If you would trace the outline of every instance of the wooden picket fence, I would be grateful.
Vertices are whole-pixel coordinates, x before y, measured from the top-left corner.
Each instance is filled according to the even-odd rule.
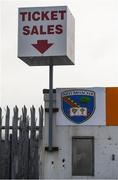
[[[33,105],[30,109],[30,116],[27,115],[27,108],[24,106],[22,109],[21,115],[19,115],[19,110],[17,106],[15,106],[13,110],[12,126],[10,126],[10,111],[9,107],[6,108],[6,112],[4,116],[3,115],[3,111],[0,107],[0,179],[39,179],[40,175],[39,173],[40,171],[40,149],[42,139],[43,119],[43,109],[41,106],[39,109],[39,118],[37,119],[39,122],[37,126],[36,123],[36,111]],[[3,126],[3,122],[5,122],[5,126]]]

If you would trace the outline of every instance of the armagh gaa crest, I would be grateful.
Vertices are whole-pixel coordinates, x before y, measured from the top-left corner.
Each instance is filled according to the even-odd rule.
[[[62,110],[65,116],[70,120],[75,123],[80,124],[88,120],[93,114],[95,110],[95,92],[90,90],[80,89],[76,89],[74,90],[67,90],[63,92],[62,91],[61,98],[62,106]]]

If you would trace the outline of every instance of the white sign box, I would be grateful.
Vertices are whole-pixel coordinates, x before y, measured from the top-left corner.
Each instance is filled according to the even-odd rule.
[[[19,8],[18,17],[18,57],[26,63],[31,66],[48,65],[52,64],[55,65],[73,65],[74,63],[74,43],[75,45],[74,38],[75,31],[74,29],[75,25],[74,24],[74,19],[71,13],[68,8],[69,7],[63,6],[59,6],[55,7],[37,7]]]

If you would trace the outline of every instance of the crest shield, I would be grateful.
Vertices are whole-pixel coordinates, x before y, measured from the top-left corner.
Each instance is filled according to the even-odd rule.
[[[88,120],[93,114],[95,110],[95,92],[90,90],[80,89],[77,89],[73,90],[67,90],[63,92],[62,92],[61,96],[62,110],[65,116],[70,120],[75,123],[80,124]]]

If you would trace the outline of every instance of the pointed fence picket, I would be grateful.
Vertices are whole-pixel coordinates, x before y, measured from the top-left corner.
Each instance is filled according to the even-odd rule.
[[[43,120],[43,109],[41,106],[39,109],[39,124],[37,127],[36,122],[36,111],[34,106],[33,105],[30,109],[30,116],[28,116],[27,112],[27,108],[24,106],[22,109],[22,113],[23,114],[19,115],[19,110],[17,106],[14,107],[13,111],[12,126],[8,125],[10,124],[10,110],[8,106],[7,105],[5,117],[3,117],[3,113],[1,107],[0,110],[0,179],[38,179],[40,176],[39,171],[40,173],[39,155],[40,157],[39,150],[42,140]],[[3,119],[5,122],[5,126],[2,125]],[[30,124],[30,120],[31,118],[31,122]]]

